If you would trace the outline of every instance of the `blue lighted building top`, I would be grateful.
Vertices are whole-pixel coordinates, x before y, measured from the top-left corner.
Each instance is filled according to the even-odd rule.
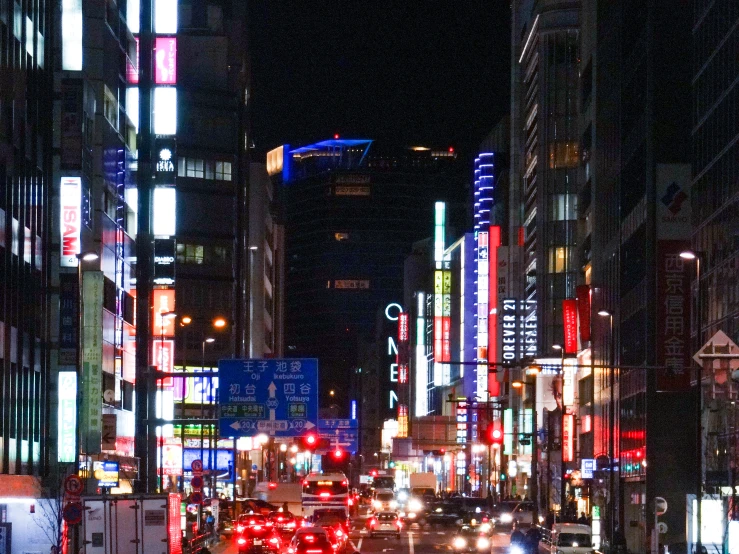
[[[372,143],[372,139],[348,139],[336,138],[294,148],[288,151],[284,161],[287,171],[283,171],[283,182],[285,183],[314,174],[335,169],[355,170],[363,166]]]

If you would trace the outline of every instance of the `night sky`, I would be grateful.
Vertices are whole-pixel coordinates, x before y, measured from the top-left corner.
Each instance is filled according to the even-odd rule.
[[[401,145],[453,146],[468,157],[507,110],[509,91],[509,3],[498,0],[395,0],[253,0],[250,4],[250,48],[252,64],[252,135],[256,146],[255,159],[259,159],[268,150],[282,143],[297,145],[330,138],[335,132],[346,138],[361,137]]]

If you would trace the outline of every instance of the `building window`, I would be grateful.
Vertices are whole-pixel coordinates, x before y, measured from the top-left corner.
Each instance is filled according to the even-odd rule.
[[[577,194],[556,194],[551,196],[551,212],[550,214],[551,220],[556,221],[573,220],[577,219]]]
[[[549,169],[568,168],[576,168],[579,162],[579,143],[572,141],[574,142],[554,142],[549,145]]]
[[[118,116],[118,102],[116,97],[110,89],[105,84],[104,86],[103,113],[105,118],[116,131],[119,131]]]
[[[564,247],[555,247],[549,249],[549,254],[548,273],[562,273],[566,271],[568,267],[568,248]]]
[[[181,263],[190,264],[202,265],[204,260],[204,249],[203,245],[198,245],[181,243],[177,245],[177,261]]]
[[[333,234],[336,241],[344,241],[349,240],[349,233],[344,233],[338,232]]]
[[[211,160],[206,160],[205,163],[205,179],[209,179],[211,180],[215,179],[215,162]]]
[[[232,181],[232,166],[231,162],[226,162],[216,161],[215,166],[215,180]]]
[[[186,177],[201,178],[201,180],[204,176],[204,162],[202,159],[198,159],[186,158]]]

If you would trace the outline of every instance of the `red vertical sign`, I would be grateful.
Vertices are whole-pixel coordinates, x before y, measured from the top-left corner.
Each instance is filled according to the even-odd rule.
[[[684,391],[690,388],[691,381],[690,328],[691,272],[693,265],[686,262],[678,255],[689,247],[689,242],[678,240],[660,240],[657,244],[657,324],[656,343],[657,365],[665,368],[657,370],[656,377],[657,389],[661,391]]]
[[[580,338],[583,343],[591,340],[591,306],[590,289],[589,285],[579,285],[576,289],[579,324]]]
[[[489,363],[496,363],[500,361],[497,356],[498,338],[498,263],[498,249],[501,244],[501,230],[500,226],[489,226],[488,256],[488,344],[487,359]],[[500,386],[495,373],[488,371],[488,392],[489,396],[499,396],[500,392]]]
[[[564,331],[564,351],[568,354],[573,354],[577,353],[577,304],[575,299],[566,299],[562,301]]]

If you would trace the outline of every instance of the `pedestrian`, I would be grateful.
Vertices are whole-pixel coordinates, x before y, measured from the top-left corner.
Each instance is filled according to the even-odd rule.
[[[585,513],[583,512],[581,512],[580,516],[577,521],[577,523],[587,525],[588,523],[588,518],[587,518]]]
[[[532,527],[527,531],[524,541],[524,550],[529,554],[537,554],[539,549],[539,545],[541,538],[541,533],[537,527]]]
[[[522,547],[526,536],[523,534],[518,526],[514,524],[514,528],[511,534],[510,542],[511,546],[517,545]]]

